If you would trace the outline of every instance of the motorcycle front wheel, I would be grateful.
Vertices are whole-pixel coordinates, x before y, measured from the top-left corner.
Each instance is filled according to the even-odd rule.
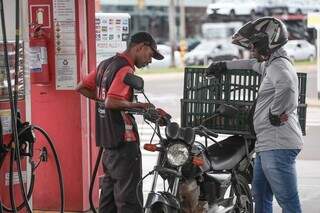
[[[250,184],[247,179],[243,175],[239,174],[237,175],[238,183],[239,195],[239,199],[237,199],[234,210],[233,209],[232,213],[253,213],[253,203],[252,194],[249,185]],[[233,195],[235,194],[235,186],[232,186],[230,193]]]
[[[178,210],[166,205],[162,203],[158,203],[154,205],[149,209],[146,209],[145,213],[178,213]]]

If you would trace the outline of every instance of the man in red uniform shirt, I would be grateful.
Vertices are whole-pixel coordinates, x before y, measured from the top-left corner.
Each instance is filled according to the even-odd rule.
[[[131,36],[128,47],[123,53],[119,53],[112,57],[101,62],[96,71],[92,72],[81,81],[78,85],[77,91],[88,98],[96,100],[96,139],[97,145],[104,148],[103,158],[102,159],[105,176],[103,180],[99,206],[99,212],[104,213],[142,213],[142,208],[137,200],[142,198],[142,187],[139,188],[139,198],[136,196],[136,187],[142,175],[141,155],[137,127],[133,116],[125,112],[125,109],[136,108],[148,108],[151,104],[133,102],[133,89],[123,82],[125,76],[129,73],[134,73],[136,67],[141,68],[152,62],[152,57],[160,61],[164,57],[158,52],[156,44],[154,40],[150,34],[146,32],[139,32]]]

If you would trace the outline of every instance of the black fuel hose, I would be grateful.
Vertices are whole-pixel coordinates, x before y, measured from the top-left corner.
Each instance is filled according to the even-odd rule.
[[[56,166],[59,178],[60,197],[60,212],[63,213],[64,211],[64,193],[63,178],[60,163],[58,156],[52,141],[47,132],[41,128],[37,126],[33,125],[32,124],[33,129],[34,129],[40,132],[46,139],[50,146],[52,153],[53,153],[56,164]]]
[[[1,200],[0,201],[0,213],[3,213],[3,210]]]
[[[20,136],[25,132],[30,129],[34,129],[40,132],[46,139],[46,140],[49,144],[55,159],[57,169],[59,178],[60,196],[60,203],[61,207],[60,208],[60,212],[63,213],[64,211],[64,193],[63,180],[62,173],[59,160],[55,149],[51,139],[45,130],[37,126],[32,125],[28,125],[19,131],[19,136]],[[30,199],[33,192],[34,187],[35,177],[34,170],[35,172],[35,167],[36,166],[32,165],[32,173],[30,185],[27,197],[27,201],[28,200]],[[18,206],[16,211],[7,207],[3,205],[2,205],[4,210],[8,212],[15,212],[20,210],[25,207],[26,203],[27,202],[24,202]],[[14,198],[10,199],[14,201]]]
[[[27,196],[27,201],[29,201],[32,195],[34,187],[35,177],[35,173],[34,175],[35,167],[33,163],[32,165],[31,172],[31,176],[30,185]],[[8,212],[15,212],[19,211],[26,206],[26,202],[24,199],[23,203],[14,209],[13,210],[12,206],[16,206],[11,203],[11,208],[8,207],[3,204],[2,205],[4,210]],[[9,178],[10,201],[12,202],[16,202],[15,201],[13,194],[12,178]],[[20,137],[23,133],[31,128],[31,126],[30,125],[25,127],[19,131],[18,136]],[[9,175],[12,175],[13,171],[12,172],[13,168],[11,168],[11,165],[13,165],[13,162],[10,162],[10,171]],[[12,160],[10,161],[13,161],[13,157]]]
[[[16,26],[15,35],[15,71],[14,80],[13,103],[12,103],[15,114],[14,120],[15,119],[16,119],[15,126],[16,138],[17,136],[16,143],[16,152],[18,159],[17,163],[18,167],[18,174],[20,182],[21,190],[23,195],[24,203],[27,209],[30,213],[32,212],[31,206],[29,204],[29,200],[28,195],[25,190],[21,171],[20,149],[19,148],[20,144],[19,143],[19,135],[17,129],[17,121],[18,117],[17,115],[18,109],[17,105],[18,95],[18,85],[19,65],[20,61],[19,60],[19,53],[20,47],[19,43],[20,37],[20,4],[19,0],[16,0],[15,3],[16,6],[15,11],[15,28]],[[20,206],[18,206],[17,210],[19,211]],[[29,189],[32,189],[31,191],[33,190],[33,187]],[[12,93],[11,95],[10,99],[11,97],[12,99]],[[32,192],[31,192],[30,197],[31,197]]]
[[[97,213],[95,209],[95,207],[93,201],[93,196],[92,198],[93,193],[93,189],[98,169],[101,159],[103,151],[103,150],[102,146],[99,150],[97,158],[93,172],[91,181],[90,182],[89,193],[89,197],[90,209],[91,209],[93,213]]]
[[[13,148],[11,146],[10,150],[11,148],[10,157],[10,161],[9,178],[9,189],[10,199],[11,207],[13,210],[13,212],[17,212],[17,210],[14,197],[13,186],[13,164],[15,152]]]

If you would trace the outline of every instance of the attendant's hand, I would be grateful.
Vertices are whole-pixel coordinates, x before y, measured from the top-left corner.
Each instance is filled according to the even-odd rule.
[[[153,104],[149,103],[139,103],[139,108],[142,108],[146,110],[150,109],[154,109],[155,107]]]

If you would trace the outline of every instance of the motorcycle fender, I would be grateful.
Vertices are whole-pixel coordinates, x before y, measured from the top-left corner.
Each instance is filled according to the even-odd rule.
[[[162,203],[175,209],[180,209],[180,204],[176,197],[175,197],[171,194],[167,192],[150,192],[148,195],[146,203],[145,208],[150,208],[154,205],[158,203]]]

